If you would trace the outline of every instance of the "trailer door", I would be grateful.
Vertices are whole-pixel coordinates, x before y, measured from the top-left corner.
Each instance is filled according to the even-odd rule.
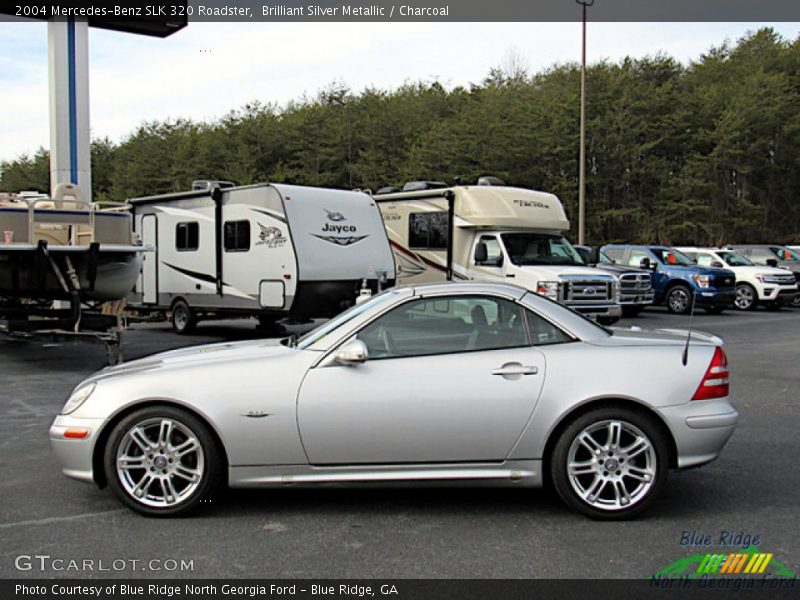
[[[156,215],[150,214],[142,216],[142,242],[145,247],[150,246],[156,250],[153,252],[143,252],[142,279],[142,302],[145,304],[156,304],[158,301],[158,261],[159,257],[157,236],[158,230]]]

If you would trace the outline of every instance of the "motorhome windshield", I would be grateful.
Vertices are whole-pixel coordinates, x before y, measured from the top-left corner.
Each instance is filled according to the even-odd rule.
[[[723,252],[718,252],[719,257],[728,265],[732,267],[743,266],[754,266],[753,262],[743,255],[737,252],[729,251],[725,251]]]
[[[543,265],[574,265],[581,266],[585,264],[578,253],[567,239],[561,236],[535,233],[508,233],[500,235],[512,263],[518,266]]]

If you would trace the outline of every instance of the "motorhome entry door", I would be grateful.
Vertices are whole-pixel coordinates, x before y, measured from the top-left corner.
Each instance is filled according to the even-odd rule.
[[[146,304],[155,304],[158,300],[158,255],[157,232],[157,217],[154,215],[144,215],[142,218],[142,242],[145,247],[148,246],[156,250],[153,252],[143,252],[142,279],[142,302]]]

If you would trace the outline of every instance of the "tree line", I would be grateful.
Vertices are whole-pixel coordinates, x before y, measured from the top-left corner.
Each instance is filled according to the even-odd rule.
[[[488,173],[513,184],[558,194],[577,227],[580,69],[576,64],[560,64],[533,75],[516,61],[512,67],[495,67],[482,82],[448,90],[436,81],[412,82],[390,91],[370,88],[355,93],[342,83],[333,83],[315,95],[283,106],[256,101],[209,123],[181,119],[144,123],[122,141],[95,139],[91,147],[94,199],[115,200],[188,189],[193,179],[225,179],[241,184],[267,181],[340,188],[376,189],[418,179],[471,182]],[[714,48],[686,66],[666,55],[594,64],[588,70],[587,157],[587,240],[593,243],[610,242],[681,244],[719,244],[731,242],[800,242],[800,39],[786,40],[769,27]],[[0,163],[0,191],[48,190],[48,153],[42,148],[35,154]]]

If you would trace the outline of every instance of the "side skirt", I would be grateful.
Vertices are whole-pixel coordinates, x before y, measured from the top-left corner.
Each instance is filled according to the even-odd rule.
[[[229,467],[229,487],[242,488],[297,485],[310,486],[318,484],[339,485],[347,487],[382,485],[402,485],[414,487],[470,485],[542,487],[541,460],[523,460],[492,464],[479,463],[416,465],[385,465],[318,467],[306,465],[258,466]]]

